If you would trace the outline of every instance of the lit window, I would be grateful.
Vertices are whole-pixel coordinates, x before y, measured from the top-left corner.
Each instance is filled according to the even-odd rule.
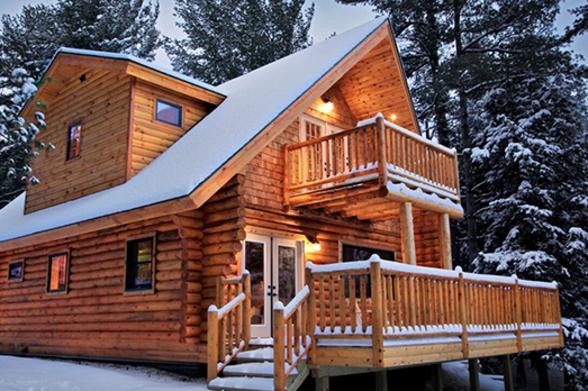
[[[69,257],[68,253],[61,253],[59,254],[51,255],[49,258],[48,268],[47,289],[47,293],[58,292],[65,292],[67,289],[68,275],[68,263]]]
[[[22,261],[19,261],[13,262],[8,265],[8,280],[11,281],[22,281],[24,276],[24,261],[20,260]]]
[[[71,160],[79,157],[81,152],[81,136],[82,126],[81,122],[77,122],[72,124],[68,127],[68,131],[67,154],[66,159]]]
[[[176,126],[181,127],[182,123],[182,110],[181,106],[170,103],[157,99],[156,102],[156,119],[159,121]]]
[[[128,291],[153,290],[154,237],[140,239],[127,242],[126,257],[125,290]]]

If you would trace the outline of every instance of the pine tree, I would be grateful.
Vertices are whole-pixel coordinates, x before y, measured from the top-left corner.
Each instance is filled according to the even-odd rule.
[[[176,24],[187,34],[185,39],[167,39],[165,45],[166,51],[172,62],[174,69],[213,84],[218,84],[241,75],[306,47],[311,43],[308,33],[314,10],[314,5],[304,9],[304,0],[176,0],[175,11],[179,20]]]
[[[0,105],[2,112],[0,119],[0,127],[2,131],[2,168],[0,172],[0,199],[5,203],[22,191],[26,182],[24,173],[30,172],[29,160],[34,155],[36,129],[34,124],[27,124],[17,117],[20,107],[25,101],[21,98],[31,92],[29,87],[24,91],[18,92],[23,86],[24,77],[37,80],[59,47],[63,46],[126,53],[149,59],[153,59],[156,50],[160,45],[159,33],[155,27],[160,5],[142,0],[60,0],[53,6],[40,5],[23,7],[22,12],[16,16],[3,15],[0,21]],[[32,84],[29,79],[26,85],[30,87]],[[35,181],[34,172],[31,177]]]

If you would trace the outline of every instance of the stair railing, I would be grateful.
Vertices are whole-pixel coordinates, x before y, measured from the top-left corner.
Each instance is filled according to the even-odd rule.
[[[207,336],[208,348],[208,355],[207,360],[208,366],[207,375],[208,381],[213,380],[239,353],[247,348],[251,337],[251,289],[249,272],[245,271],[241,276],[229,279],[220,276],[217,286],[217,302],[220,308],[215,305],[211,305],[208,310],[208,332]]]
[[[309,321],[309,316],[311,305],[310,299],[311,297],[309,286],[307,285],[284,307],[280,301],[274,307],[273,315],[274,319],[274,384],[275,390],[284,390],[286,386],[286,380],[299,365],[308,354],[313,342],[311,331],[311,324]]]

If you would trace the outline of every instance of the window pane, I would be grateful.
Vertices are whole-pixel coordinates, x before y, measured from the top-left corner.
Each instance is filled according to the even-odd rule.
[[[264,323],[265,284],[264,277],[264,243],[248,241],[245,244],[245,255],[246,269],[250,272],[251,280],[251,304],[252,314],[251,323],[258,325]]]
[[[181,126],[181,107],[176,105],[159,100],[156,100],[156,119],[163,122],[178,126]]]
[[[295,279],[296,259],[296,250],[294,247],[278,246],[278,272],[279,300],[283,303],[289,303],[294,297],[296,293]]]
[[[68,130],[68,142],[67,159],[69,160],[80,156],[81,148],[81,133],[82,127],[81,123],[77,123],[70,126]]]
[[[23,276],[24,268],[24,263],[22,262],[17,262],[15,263],[9,264],[8,277],[9,280],[21,280]]]
[[[154,258],[153,249],[153,238],[146,238],[127,242],[127,256],[126,273],[125,290],[140,290],[151,289],[153,285],[153,262]]]
[[[66,290],[67,274],[67,254],[58,254],[50,257],[49,262],[49,278],[47,290],[50,292],[57,292]]]
[[[367,260],[374,254],[376,254],[384,260],[394,261],[394,253],[390,251],[358,246],[348,245],[344,244],[342,250],[342,258],[343,262],[358,261]],[[371,297],[371,278],[368,274],[366,278],[366,288],[367,298]],[[355,286],[356,292],[359,292],[360,286],[360,277],[358,275],[355,279]],[[346,292],[346,296],[350,296],[347,284],[345,290]]]

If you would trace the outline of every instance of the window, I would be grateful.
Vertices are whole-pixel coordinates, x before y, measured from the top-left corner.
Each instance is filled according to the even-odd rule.
[[[148,237],[127,242],[126,254],[125,287],[125,291],[134,291],[153,290],[154,255],[155,241],[155,237]]]
[[[69,125],[68,130],[67,151],[66,160],[70,160],[75,159],[79,157],[81,152],[81,137],[82,125],[81,121]]]
[[[9,263],[8,268],[8,277],[7,277],[9,281],[22,281],[24,276],[24,262],[25,261],[21,260],[20,261],[16,261],[11,263]]]
[[[156,119],[161,122],[162,122],[176,126],[181,127],[182,123],[182,110],[181,106],[166,102],[157,98],[156,103]]]
[[[63,253],[56,254],[49,256],[47,284],[47,293],[62,292],[67,292],[69,253],[65,252]]]
[[[342,262],[361,261],[369,259],[374,253],[384,260],[394,261],[394,252],[385,250],[378,249],[347,244],[343,244],[341,258]],[[368,274],[366,278],[366,294],[369,299],[371,296],[371,278]],[[360,276],[355,277],[355,284],[356,292],[359,292],[360,286]],[[348,287],[346,286],[345,292],[346,296],[349,296]]]

